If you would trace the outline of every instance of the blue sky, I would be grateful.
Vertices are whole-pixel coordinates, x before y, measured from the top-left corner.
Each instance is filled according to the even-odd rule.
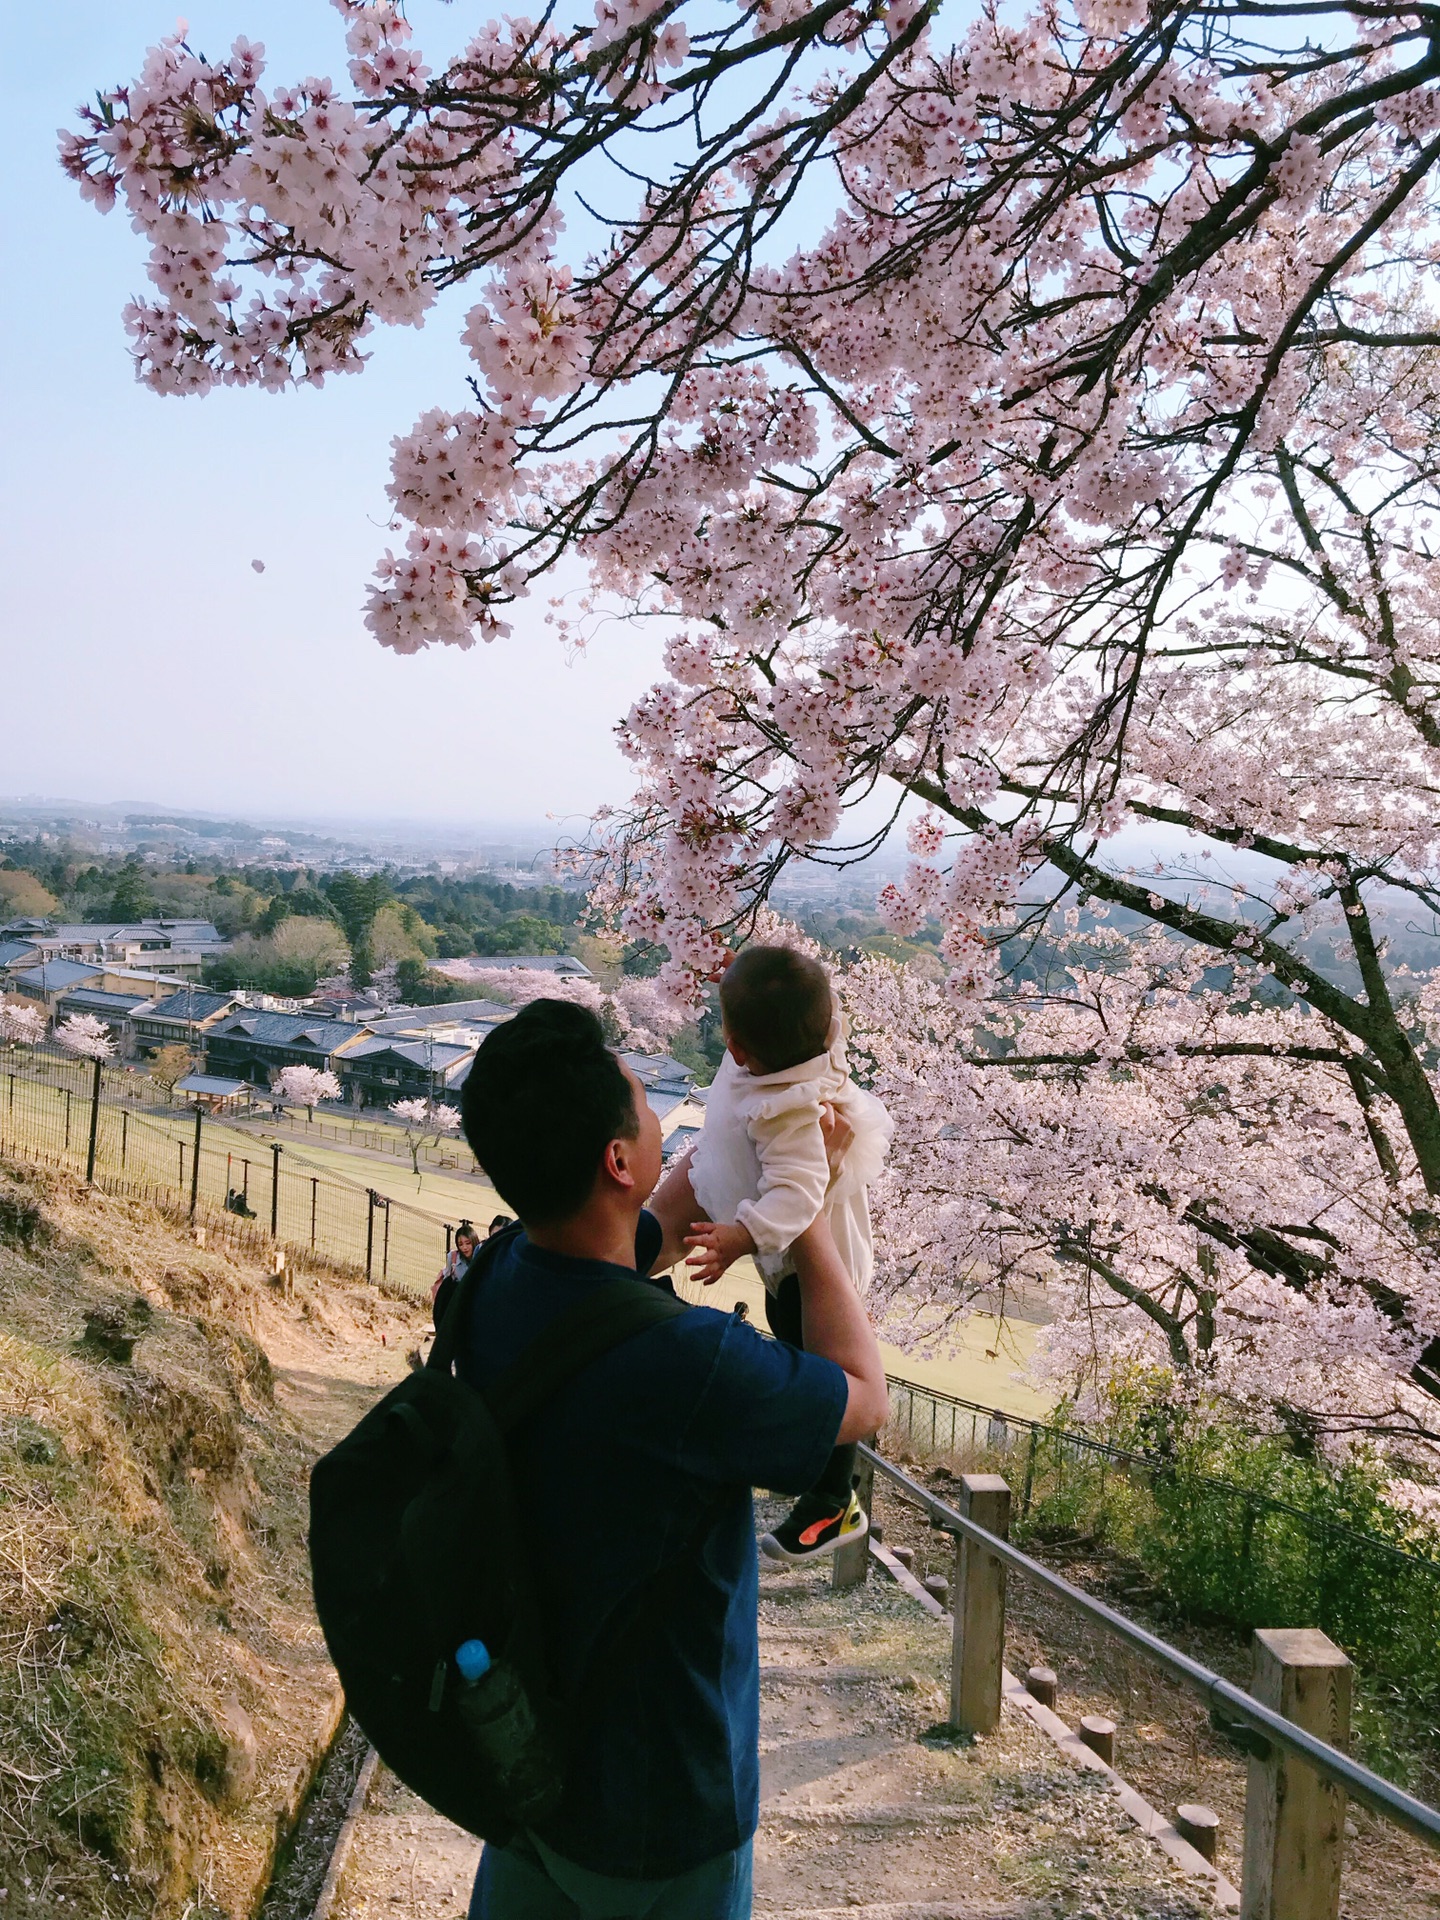
[[[0,151],[6,184],[3,420],[4,639],[0,643],[0,794],[39,793],[97,800],[153,800],[204,808],[502,821],[581,813],[629,792],[629,773],[609,729],[654,673],[657,647],[652,637],[614,627],[572,666],[544,622],[545,599],[517,609],[512,637],[491,647],[394,658],[369,639],[359,613],[373,560],[386,544],[388,442],[426,406],[463,404],[466,360],[456,338],[464,296],[438,308],[425,330],[381,333],[368,370],[313,393],[221,392],[198,401],[155,398],[134,384],[119,317],[125,299],[144,286],[142,245],[119,211],[102,218],[82,202],[55,165],[55,135],[87,93],[135,75],[147,46],[175,28],[175,0],[53,0],[9,16]],[[241,32],[266,44],[271,82],[344,71],[340,20],[325,0],[208,0],[187,7],[191,44],[211,54]],[[474,1],[414,0],[409,11],[427,56],[456,44],[482,15]]]

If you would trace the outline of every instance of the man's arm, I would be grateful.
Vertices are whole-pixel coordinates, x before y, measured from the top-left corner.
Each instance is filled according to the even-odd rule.
[[[884,1363],[865,1307],[843,1265],[827,1221],[820,1215],[795,1243],[792,1250],[801,1296],[804,1351],[832,1360],[844,1370],[848,1385],[848,1400],[835,1444],[844,1444],[873,1435],[888,1419],[890,1410]]]
[[[696,1203],[690,1181],[690,1166],[694,1150],[692,1145],[666,1173],[647,1205],[660,1224],[662,1235],[661,1247],[649,1270],[651,1274],[666,1272],[680,1260],[685,1250],[685,1241],[693,1224],[706,1218]]]

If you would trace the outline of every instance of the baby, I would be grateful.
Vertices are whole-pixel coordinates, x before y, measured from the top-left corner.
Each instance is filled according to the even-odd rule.
[[[883,1106],[848,1077],[843,1032],[827,972],[819,962],[785,947],[752,945],[739,952],[722,977],[719,992],[727,1052],[708,1095],[704,1128],[689,1169],[693,1198],[709,1219],[695,1223],[686,1241],[692,1276],[712,1285],[737,1258],[751,1254],[766,1286],[767,1320],[777,1338],[803,1346],[799,1287],[789,1248],[823,1211],[845,1266],[863,1293],[874,1269],[867,1186],[881,1172],[893,1125]],[[782,1525],[760,1542],[769,1557],[792,1561],[818,1557],[865,1532],[865,1516],[852,1491],[854,1446],[837,1448],[818,1482]],[[832,1175],[821,1122],[827,1104],[846,1121],[853,1135]]]

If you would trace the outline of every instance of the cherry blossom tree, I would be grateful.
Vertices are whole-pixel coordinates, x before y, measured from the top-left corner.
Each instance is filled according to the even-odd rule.
[[[21,1045],[31,1047],[41,1044],[45,1036],[46,1024],[43,1012],[32,1005],[18,1000],[0,998],[0,1040],[11,1046]]]
[[[1440,639],[1435,174],[1440,157],[1440,28],[1427,12],[1382,0],[1255,7],[1072,0],[1033,13],[993,4],[950,46],[933,33],[934,7],[761,0],[730,15],[600,0],[593,19],[491,23],[443,67],[428,68],[395,7],[343,0],[351,85],[262,86],[263,51],[244,41],[210,61],[176,38],[151,51],[138,82],[101,95],[61,157],[98,206],[120,199],[149,244],[152,291],[126,314],[140,377],[160,393],[314,381],[358,367],[377,326],[420,324],[444,291],[483,276],[462,324],[476,382],[395,440],[389,495],[404,548],[383,557],[367,615],[378,640],[403,652],[503,635],[506,607],[573,553],[591,568],[595,608],[662,622],[667,676],[625,719],[640,796],[607,830],[610,893],[627,935],[667,947],[671,990],[707,971],[791,858],[853,859],[874,841],[847,828],[849,809],[881,792],[909,812],[913,865],[885,902],[898,931],[937,917],[957,1019],[1065,895],[1118,907],[1194,946],[1214,976],[1264,980],[1296,1075],[1314,1023],[1330,1035],[1364,1140],[1415,1249],[1395,1266],[1398,1324],[1430,1335],[1420,1371],[1440,1368],[1426,1273],[1440,1196],[1440,1122],[1423,1019],[1428,978],[1405,979],[1385,947],[1387,922],[1440,912]],[[587,209],[609,228],[585,260],[566,244],[562,209],[583,165]],[[1139,830],[1183,849],[1144,876],[1126,867]],[[1217,1074],[1231,1044],[1208,1004],[1192,1017]]]
[[[691,1019],[691,1013],[661,984],[650,978],[623,979],[609,992],[596,981],[579,976],[554,974],[538,969],[499,966],[492,968],[471,968],[465,977],[483,995],[520,1007],[540,998],[558,998],[584,1005],[600,1017],[612,1044],[644,1052],[661,1052]]]
[[[1042,1342],[1042,1367],[1088,1410],[1103,1409],[1118,1387],[1143,1376],[1153,1397],[1284,1429],[1303,1445],[1440,1435],[1426,1350],[1440,1317],[1440,1257],[1413,1221],[1428,1199],[1414,1162],[1387,1163],[1351,1079],[1359,1051],[1343,1030],[1290,1004],[1257,1004],[1258,971],[1233,978],[1229,993],[1204,990],[1204,952],[1157,932],[1139,942],[1103,925],[1065,937],[1046,976],[967,1008],[914,970],[870,960],[840,975],[854,1061],[897,1118],[890,1163],[873,1199],[881,1286],[903,1338],[934,1341],[978,1299],[1041,1296],[1055,1316]]]
[[[419,1161],[420,1152],[426,1145],[438,1147],[441,1139],[455,1134],[460,1128],[460,1116],[457,1110],[444,1102],[413,1098],[391,1103],[389,1110],[402,1124],[407,1147],[410,1152],[418,1188],[422,1179]]]
[[[98,1063],[112,1058],[114,1053],[114,1041],[105,1023],[95,1016],[81,1013],[70,1016],[55,1029],[55,1037],[59,1044],[76,1057],[89,1059]]]
[[[312,1120],[315,1107],[323,1100],[340,1100],[341,1087],[337,1076],[330,1072],[303,1065],[292,1065],[281,1069],[273,1084],[273,1091],[284,1103],[303,1106],[307,1112],[307,1119]]]

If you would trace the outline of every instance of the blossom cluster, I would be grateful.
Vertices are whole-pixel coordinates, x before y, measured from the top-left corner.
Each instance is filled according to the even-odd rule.
[[[668,947],[673,991],[705,973],[772,865],[843,835],[848,806],[883,782],[918,793],[974,836],[918,861],[884,904],[897,929],[940,917],[956,996],[985,992],[987,939],[1058,843],[1108,841],[1142,803],[1229,834],[1286,833],[1316,860],[1387,846],[1391,858],[1427,864],[1440,723],[1430,467],[1437,242],[1418,153],[1440,111],[1402,6],[1305,20],[1323,60],[1301,55],[1281,20],[1249,56],[1217,57],[1208,10],[1180,8],[1164,33],[1130,0],[1083,0],[1035,13],[988,8],[948,47],[909,5],[866,16],[766,2],[747,15],[755,36],[811,37],[827,64],[774,111],[767,66],[669,0],[597,0],[592,19],[490,22],[442,69],[427,65],[395,0],[334,0],[345,29],[349,93],[325,79],[270,85],[263,48],[243,39],[212,61],[177,34],[151,50],[135,83],[106,91],[62,144],[62,163],[97,206],[121,202],[148,243],[152,293],[127,315],[140,376],[163,393],[320,380],[359,367],[377,326],[423,324],[442,288],[485,276],[461,326],[476,369],[474,406],[432,409],[394,442],[390,497],[403,544],[383,556],[366,610],[375,637],[402,652],[506,635],[505,605],[572,549],[590,565],[597,606],[668,618],[667,674],[623,722],[640,785],[625,854],[628,928]],[[558,186],[604,152],[637,187],[590,258],[566,257]],[[722,80],[731,121],[651,176],[624,139],[657,120],[672,83],[698,104]],[[756,241],[811,165],[833,170],[834,214],[779,263]],[[1075,142],[1098,157],[1094,192],[1068,172]]]
[[[44,1013],[39,1008],[16,999],[0,999],[0,1039],[9,1044],[36,1046],[44,1039],[46,1024]]]
[[[55,1038],[64,1049],[77,1057],[100,1061],[108,1060],[113,1056],[115,1049],[114,1040],[107,1025],[96,1016],[82,1013],[70,1016],[55,1028]]]
[[[943,1337],[971,1304],[1046,1308],[1038,1368],[1083,1408],[1102,1409],[1117,1381],[1143,1374],[1153,1393],[1206,1413],[1238,1413],[1252,1430],[1310,1420],[1321,1444],[1343,1446],[1389,1427],[1440,1434],[1410,1370],[1440,1319],[1440,1254],[1420,1231],[1425,1187],[1399,1144],[1396,1178],[1386,1176],[1344,1066],[1354,1043],[1302,1008],[1255,1005],[1242,979],[1222,993],[1206,986],[1203,956],[1156,934],[1134,943],[1104,928],[1063,936],[1044,980],[957,1007],[937,981],[884,961],[864,961],[838,975],[854,1059],[897,1121],[888,1171],[872,1194],[881,1289],[901,1336],[922,1344]]]
[[[291,1065],[281,1069],[275,1078],[272,1091],[284,1102],[313,1109],[323,1100],[336,1101],[342,1096],[339,1079],[331,1072],[304,1065]]]
[[[465,978],[482,994],[518,1008],[540,999],[562,999],[585,1007],[602,1019],[612,1043],[642,1052],[660,1052],[691,1018],[686,1008],[676,1002],[656,979],[624,978],[611,991],[582,976],[555,974],[537,969],[506,967],[498,956],[495,967],[470,968]]]

